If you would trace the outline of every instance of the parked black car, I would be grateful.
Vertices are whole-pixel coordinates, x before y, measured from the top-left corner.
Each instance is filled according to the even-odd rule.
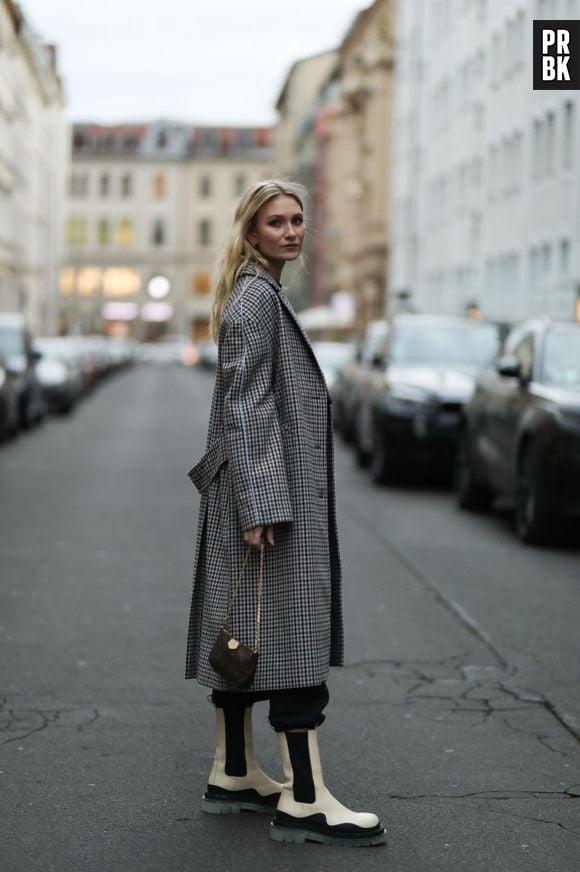
[[[71,346],[66,337],[41,337],[34,340],[33,348],[41,353],[42,357],[36,366],[36,374],[42,388],[45,401],[49,410],[63,414],[70,413],[84,392],[84,378],[80,358]]]
[[[485,510],[497,493],[514,500],[517,533],[523,542],[540,543],[549,541],[565,520],[580,519],[580,324],[543,320],[526,322],[514,328],[506,340],[504,355],[498,359],[495,367],[483,373],[465,413],[465,421],[457,472],[457,499],[461,507],[474,510]]]
[[[0,357],[0,441],[1,441],[17,432],[19,425],[19,403],[16,382],[16,377],[7,366],[1,355]]]
[[[370,459],[372,479],[378,483],[390,480],[411,469],[452,472],[463,407],[471,396],[477,375],[496,355],[501,343],[501,329],[495,323],[459,317],[410,314],[400,314],[394,318],[383,349],[376,354],[373,367],[359,409],[355,429],[357,454],[361,464]]]
[[[46,408],[41,387],[36,374],[35,365],[41,357],[40,353],[33,351],[31,344],[31,338],[26,326],[24,318],[20,313],[0,313],[0,354],[4,358],[7,368],[14,377],[19,400],[19,424],[23,429],[42,420],[46,413]]]
[[[334,427],[347,443],[352,443],[355,438],[354,428],[356,424],[361,403],[373,374],[373,361],[384,346],[385,339],[390,328],[386,319],[371,320],[366,327],[364,335],[356,344],[352,358],[341,367],[330,389],[332,399]]]

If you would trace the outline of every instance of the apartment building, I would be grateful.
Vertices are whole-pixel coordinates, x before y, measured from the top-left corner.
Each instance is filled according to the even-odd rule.
[[[580,10],[578,0],[418,0],[400,5],[397,29],[397,62],[391,214],[392,249],[389,273],[391,308],[410,307],[423,311],[461,314],[469,310],[505,320],[544,315],[561,318],[580,318],[578,297],[580,276],[580,91],[533,90],[533,19],[576,19]]]
[[[198,340],[208,335],[213,268],[231,224],[237,200],[248,184],[271,175],[271,130],[267,128],[201,127],[162,119],[141,124],[104,125],[75,123],[72,131],[71,164],[65,214],[65,260],[60,278],[60,314],[65,329],[100,330],[113,334],[149,338],[168,332],[186,334]]]
[[[56,47],[39,42],[18,5],[9,0],[0,0],[0,311],[22,311],[34,333],[50,332],[54,325],[61,243],[61,231],[64,200],[63,185],[67,154],[67,129],[64,117],[63,96],[58,72]]]
[[[324,303],[325,299],[315,288],[315,264],[319,249],[320,240],[317,221],[318,199],[316,172],[318,156],[315,132],[316,116],[320,101],[320,94],[327,79],[336,68],[338,55],[335,49],[297,60],[289,69],[276,103],[278,118],[275,129],[274,158],[275,171],[278,176],[297,182],[305,188],[307,232],[301,261],[286,266],[284,274],[284,281],[296,309],[302,309]]]
[[[330,292],[352,295],[356,326],[360,333],[369,320],[382,317],[386,304],[385,296],[389,245],[389,200],[391,156],[396,4],[395,0],[377,0],[357,15],[339,47],[337,76],[329,84],[330,115],[320,115],[322,138],[325,142],[325,225],[321,229],[325,237],[324,281]]]

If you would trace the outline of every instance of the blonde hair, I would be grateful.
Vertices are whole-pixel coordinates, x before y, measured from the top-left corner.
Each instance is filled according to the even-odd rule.
[[[258,274],[260,267],[267,268],[267,261],[246,237],[255,222],[256,216],[261,207],[274,197],[284,195],[294,198],[303,210],[303,187],[285,180],[267,179],[258,182],[249,187],[242,196],[235,211],[234,222],[218,266],[210,324],[210,332],[213,339],[217,342],[223,310],[241,272],[248,266],[253,266]]]

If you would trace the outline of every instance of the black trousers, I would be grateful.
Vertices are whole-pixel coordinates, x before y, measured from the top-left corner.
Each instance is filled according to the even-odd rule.
[[[269,700],[269,715],[268,719],[272,727],[278,732],[294,729],[311,729],[322,724],[326,718],[322,712],[329,702],[329,694],[326,682],[318,686],[269,691],[255,692],[250,691],[244,692],[213,690],[211,696],[212,703],[219,708],[239,710],[252,705],[256,702]]]

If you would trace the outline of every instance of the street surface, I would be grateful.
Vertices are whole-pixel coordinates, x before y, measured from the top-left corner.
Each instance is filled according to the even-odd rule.
[[[3,872],[254,872],[351,872],[359,868],[395,872],[578,872],[580,863],[580,551],[527,549],[514,538],[508,513],[481,518],[456,511],[451,494],[440,488],[375,488],[339,439],[336,443],[338,522],[344,577],[347,666],[330,675],[331,702],[319,737],[326,782],[340,801],[358,810],[376,811],[389,832],[388,846],[361,850],[275,844],[268,839],[268,817],[248,814],[224,817],[201,814],[200,803],[214,751],[214,713],[204,688],[182,679],[199,495],[185,474],[204,450],[214,372],[142,366],[106,382],[69,418],[58,418],[0,448],[1,525],[0,600],[0,867]],[[254,708],[255,745],[265,769],[281,778],[276,739],[266,721],[266,705]]]

